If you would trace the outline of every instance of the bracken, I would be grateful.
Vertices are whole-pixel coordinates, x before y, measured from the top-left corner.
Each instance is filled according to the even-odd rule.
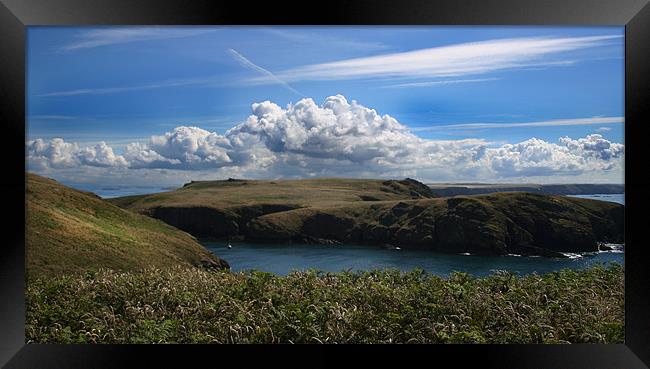
[[[484,278],[475,278],[465,273],[455,273],[445,279],[417,270],[405,273],[394,270],[359,272],[325,273],[316,271],[296,272],[284,277],[262,272],[235,273],[223,271],[210,272],[196,268],[149,269],[131,273],[102,270],[81,274],[27,280],[26,338],[29,343],[390,343],[572,343],[587,342],[620,343],[624,341],[624,268],[616,263],[578,271],[565,270],[541,275],[518,276],[507,272],[499,272]]]

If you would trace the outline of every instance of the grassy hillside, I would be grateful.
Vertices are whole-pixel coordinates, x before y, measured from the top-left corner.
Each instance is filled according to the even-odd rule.
[[[252,181],[235,180],[192,183],[179,190],[158,194],[111,199],[113,203],[165,221],[198,237],[209,238],[235,237],[261,241],[301,242],[314,243],[349,242],[381,245],[385,244],[442,251],[499,254],[509,253],[562,256],[556,252],[596,251],[598,242],[623,242],[623,205],[608,202],[519,192],[449,198],[438,198],[423,184],[413,180],[395,181],[334,179],[287,181]]]
[[[60,184],[56,181],[32,174],[27,174],[26,181],[26,261],[28,276],[48,275],[83,271],[102,267],[123,271],[133,271],[148,267],[211,265],[215,267],[227,267],[227,263],[215,257],[205,249],[190,235],[158,220],[124,210],[105,201],[91,193],[78,191]]]
[[[398,200],[437,197],[427,186],[416,181],[408,179],[402,181],[388,180],[346,179],[327,179],[275,180],[248,180],[194,181],[177,190],[149,195],[140,195],[115,198],[107,200],[121,207],[127,207],[134,210],[146,210],[157,206],[174,207],[207,207],[224,209],[252,205],[280,205],[293,208],[317,206],[336,206],[352,202]]]
[[[334,273],[298,272],[282,277],[266,273],[210,273],[197,269],[149,270],[140,274],[105,271],[79,276],[37,280],[29,284],[26,294],[26,342],[52,343],[445,343],[622,343],[624,338],[624,269],[616,264],[609,267],[577,271],[566,271],[520,277],[502,271],[486,278],[475,279],[465,274],[454,274],[447,280],[420,272],[377,271],[358,273]]]

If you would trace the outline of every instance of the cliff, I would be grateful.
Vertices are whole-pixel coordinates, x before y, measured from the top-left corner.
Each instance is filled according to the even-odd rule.
[[[162,220],[201,238],[235,238],[253,241],[278,242],[390,244],[394,246],[450,252],[464,252],[484,254],[506,254],[511,253],[531,255],[560,256],[559,252],[597,251],[599,242],[623,242],[623,224],[624,206],[602,201],[518,192],[448,198],[438,198],[422,184],[413,180],[399,181],[320,179],[291,181],[263,181],[235,180],[191,183],[178,190],[165,193],[112,199],[113,203]]]

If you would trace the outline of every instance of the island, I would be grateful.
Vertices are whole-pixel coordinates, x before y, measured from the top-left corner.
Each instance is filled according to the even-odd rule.
[[[512,254],[563,257],[565,253],[598,251],[601,243],[623,243],[624,206],[616,203],[525,192],[504,192],[480,195],[441,197],[430,187],[415,180],[338,179],[265,180],[250,180],[232,179],[216,181],[193,181],[176,190],[162,193],[114,198],[107,201],[123,208],[164,221],[201,239],[238,239],[255,242],[348,243],[430,250],[444,252],[498,255]]]

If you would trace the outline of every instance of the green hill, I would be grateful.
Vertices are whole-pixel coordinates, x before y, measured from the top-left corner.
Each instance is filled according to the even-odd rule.
[[[283,206],[291,208],[319,206],[335,206],[352,202],[416,199],[437,197],[428,186],[411,179],[398,181],[392,180],[353,179],[326,178],[324,179],[278,180],[246,180],[232,179],[217,181],[193,181],[174,191],[152,194],[121,197],[107,200],[117,205],[137,210],[143,210],[158,206],[199,206],[223,209],[254,205]]]
[[[158,220],[124,210],[105,201],[92,193],[79,191],[62,185],[53,180],[32,174],[26,174],[26,267],[28,276],[62,274],[100,268],[109,268],[121,271],[134,271],[149,267],[164,267],[177,265],[188,266],[192,265],[219,268],[228,268],[228,263],[213,256],[190,235]]]
[[[198,237],[207,238],[231,237],[260,241],[323,243],[359,243],[427,249],[439,251],[496,254],[512,253],[534,255],[561,256],[558,252],[597,251],[599,242],[623,242],[623,205],[600,201],[518,192],[448,198],[439,198],[425,185],[413,180],[312,179],[272,181],[237,180],[193,182],[175,191],[149,195],[125,197],[109,200],[115,204],[165,221]]]

